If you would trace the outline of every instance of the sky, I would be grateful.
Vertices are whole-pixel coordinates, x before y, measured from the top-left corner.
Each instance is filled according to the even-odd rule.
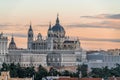
[[[50,21],[54,26],[56,18],[58,12],[61,25],[65,28],[66,34],[66,36],[74,37],[78,37],[79,38],[81,43],[81,47],[84,49],[89,50],[93,49],[94,50],[99,49],[97,50],[104,49],[104,50],[109,49],[120,48],[120,0],[0,0],[0,32],[3,32],[7,37],[8,35],[8,44],[10,41],[12,33],[13,34],[16,44],[18,48],[26,48],[27,46],[27,34],[30,22],[31,20],[34,33],[35,39],[37,35],[39,33],[41,33],[44,37],[47,36],[47,32],[49,23]]]

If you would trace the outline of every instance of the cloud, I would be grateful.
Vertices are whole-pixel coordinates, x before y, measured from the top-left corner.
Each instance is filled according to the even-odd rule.
[[[87,18],[100,19],[118,19],[116,20],[120,19],[120,14],[98,14],[100,15],[90,16],[81,16],[81,18]]]
[[[104,42],[109,42],[120,43],[120,39],[111,39],[99,38],[91,38],[83,37],[79,37],[80,40],[87,41],[91,41]],[[13,35],[14,37],[27,38],[27,35],[25,34],[18,33],[14,33]],[[13,36],[12,35],[11,33],[7,33],[3,35],[9,36]]]
[[[120,19],[120,14],[109,14],[111,15],[107,15],[106,18],[113,19]]]
[[[101,28],[114,29],[120,29],[119,25],[120,27],[120,24],[116,24],[111,22],[103,21],[104,22],[96,23],[98,22],[93,23],[89,23],[79,24],[71,24],[66,26],[69,27],[74,27],[87,28]]]
[[[105,42],[112,42],[119,43],[120,41],[120,39],[110,39],[98,38],[86,38],[80,37],[80,40],[87,41],[92,41]]]
[[[120,20],[101,20],[103,21],[96,22],[92,22],[86,23],[88,22],[84,23],[75,23],[67,25],[65,26],[69,27],[73,27],[74,29],[74,27],[87,28],[100,28],[113,29],[117,30],[118,29],[119,31],[120,27]]]
[[[27,35],[26,34],[16,33],[11,34],[13,33],[5,33],[4,35],[8,36],[12,36],[13,34],[14,37],[18,37],[27,38]]]
[[[70,25],[66,25],[69,27],[75,27],[88,28],[112,28],[114,27],[108,26],[104,26],[98,25],[86,24],[72,24]],[[116,29],[120,29],[120,28],[113,28]]]
[[[44,27],[48,27],[50,25],[44,24],[38,24],[34,26]]]
[[[0,27],[4,27],[11,26],[23,26],[21,24],[17,24],[5,23],[0,23]]]
[[[0,23],[0,28],[5,28],[6,29],[10,27],[21,27],[19,26],[24,27],[29,27],[30,25],[31,24],[18,24],[6,23]],[[33,26],[44,27],[48,27],[50,25],[46,24],[35,24],[37,25],[32,25]]]
[[[100,19],[104,19],[106,15],[107,16],[109,14],[98,14],[100,15],[90,16],[81,16],[81,18],[87,18]]]

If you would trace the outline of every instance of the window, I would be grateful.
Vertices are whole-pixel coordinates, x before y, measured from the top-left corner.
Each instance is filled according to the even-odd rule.
[[[55,58],[53,58],[53,61],[55,61]]]
[[[61,61],[59,60],[61,59],[57,58],[58,61]]]
[[[48,58],[48,61],[50,61],[50,58]]]

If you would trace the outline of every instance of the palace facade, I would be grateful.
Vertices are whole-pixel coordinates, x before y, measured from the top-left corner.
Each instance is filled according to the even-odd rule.
[[[14,38],[12,35],[11,41],[9,45],[9,54],[6,55],[6,62],[9,64],[14,62],[15,63],[20,63],[20,65],[24,67],[31,66],[36,66],[36,67],[40,65],[40,64],[44,66],[52,66],[56,67],[71,66],[75,66],[85,61],[86,61],[86,52],[82,50],[80,43],[80,40],[77,38],[72,38],[65,36],[66,32],[63,26],[61,26],[60,21],[58,15],[56,21],[55,25],[52,26],[50,22],[48,30],[47,32],[47,36],[44,40],[41,33],[38,33],[37,38],[38,39],[34,39],[34,33],[31,23],[28,30],[27,45],[27,49],[18,49],[16,46],[14,39]]]
[[[83,64],[83,63],[88,65],[89,69],[98,67],[100,67],[98,68],[107,66],[110,68],[117,66],[114,64],[120,64],[120,50],[118,49],[105,51],[101,51],[96,53],[92,52],[91,54],[87,54],[86,56],[86,51],[84,51],[81,47],[80,40],[77,38],[72,38],[65,36],[66,32],[63,26],[61,26],[58,15],[56,21],[55,25],[52,26],[51,23],[49,24],[47,32],[47,36],[46,39],[44,39],[41,33],[38,33],[37,39],[34,39],[34,35],[33,26],[30,24],[28,31],[27,43],[27,47],[26,49],[18,48],[14,40],[14,36],[11,37],[11,40],[9,44],[9,48],[8,46],[7,48],[8,38],[3,35],[3,33],[0,34],[0,67],[2,67],[2,63],[4,62],[8,64],[13,63],[17,64],[18,63],[23,67],[27,67],[32,66],[37,67],[40,65],[44,66],[45,67],[55,67],[59,68],[70,67],[75,67],[79,64]]]

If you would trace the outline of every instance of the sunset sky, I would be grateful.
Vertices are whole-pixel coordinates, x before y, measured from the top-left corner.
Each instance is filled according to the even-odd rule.
[[[91,49],[101,49],[120,48],[120,0],[0,0],[0,32],[4,32],[5,35],[8,36],[10,42],[11,35],[13,34],[15,38],[15,41],[17,45],[17,47],[22,48],[26,48],[27,46],[27,32],[29,27],[30,21],[32,22],[32,26],[34,31],[35,36],[35,38],[37,34],[40,33],[44,36],[48,35],[47,34],[48,27],[50,20],[52,24],[54,26],[56,18],[58,12],[61,25],[65,28],[66,32],[66,35],[69,36],[73,37],[74,36],[79,37],[79,38],[81,42],[81,47],[84,49],[90,50]]]

